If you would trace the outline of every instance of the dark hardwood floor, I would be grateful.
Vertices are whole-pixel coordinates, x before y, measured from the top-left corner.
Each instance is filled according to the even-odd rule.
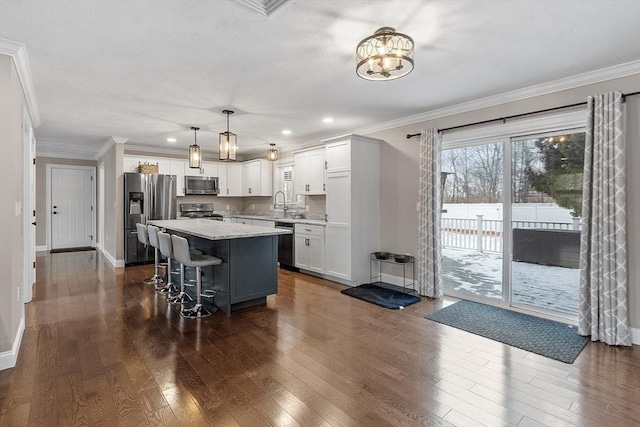
[[[423,319],[424,315],[452,302],[427,300],[399,311],[389,310],[340,294],[340,285],[296,273],[280,271],[279,291],[265,306],[227,316],[220,312],[206,319],[186,320],[140,279],[150,276],[152,266],[113,270],[97,252],[38,254],[37,263],[38,280],[33,301],[27,305],[26,327],[16,367],[0,372],[0,425],[5,426],[289,426],[411,426],[416,425],[621,426],[640,425],[640,347],[618,348],[591,342],[571,366]]]

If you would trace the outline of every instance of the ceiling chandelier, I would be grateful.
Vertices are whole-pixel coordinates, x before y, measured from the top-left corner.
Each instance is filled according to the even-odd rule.
[[[414,42],[412,38],[404,34],[397,33],[394,28],[388,27],[382,27],[376,31],[373,35],[362,40],[358,45],[356,49],[357,64],[356,73],[361,77],[367,80],[393,80],[404,76],[408,74],[413,70],[414,64],[413,60],[414,48]]]
[[[234,111],[228,110],[223,110],[222,113],[227,115],[227,131],[219,134],[219,160],[226,161],[236,161],[237,145],[237,135],[229,131],[229,116],[234,113]]]
[[[275,161],[278,160],[278,151],[275,147],[275,145],[274,143],[270,143],[270,148],[267,152],[267,160],[271,161]]]
[[[197,144],[196,138],[197,132],[200,128],[198,127],[191,127],[192,130],[194,130],[194,144],[189,146],[189,168],[201,168],[201,153],[200,148]]]

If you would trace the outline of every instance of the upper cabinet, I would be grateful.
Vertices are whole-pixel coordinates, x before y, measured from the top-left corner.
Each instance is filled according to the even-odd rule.
[[[329,144],[326,147],[326,173],[345,172],[351,170],[351,158],[352,148],[349,140],[345,140]]]
[[[171,167],[170,164],[172,159],[164,158],[160,158],[145,156],[132,156],[128,155],[124,157],[124,172],[132,172],[137,173],[139,164],[146,164],[144,163],[153,164],[158,164],[158,174],[170,174]]]
[[[218,169],[218,163],[207,161],[202,161],[201,175],[209,177],[217,177],[219,176]]]
[[[170,160],[170,175],[176,175],[176,196],[185,196],[185,182],[184,178],[186,169],[189,169],[188,165],[188,161],[184,160]],[[187,174],[189,173],[187,170]]]
[[[243,194],[243,167],[242,163],[219,163],[218,168],[219,186],[220,190],[219,197],[241,197]]]
[[[325,194],[325,147],[299,152],[294,155],[295,166],[294,171],[294,192],[297,194],[312,195],[321,195]]]
[[[258,159],[242,163],[242,174],[243,196],[272,196],[272,174],[273,176],[272,162],[265,159]]]

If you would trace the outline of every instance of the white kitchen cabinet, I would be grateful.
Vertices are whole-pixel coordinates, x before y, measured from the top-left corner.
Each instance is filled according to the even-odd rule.
[[[147,163],[150,164],[158,164],[158,174],[171,174],[171,163],[172,159],[166,158],[145,156],[125,155],[123,161],[123,168],[124,172],[138,172],[138,165]]]
[[[379,222],[380,162],[379,145],[381,141],[356,135],[347,135],[341,137],[325,140],[327,165],[326,182],[326,207],[327,223],[325,231],[325,274],[334,277],[347,284],[357,285],[369,282],[369,254],[379,250]]]
[[[254,225],[269,228],[275,228],[275,221],[270,220],[254,219],[252,220],[251,221],[252,225]]]
[[[312,195],[321,195],[325,194],[325,150],[323,146],[322,148],[299,152],[294,155],[295,168],[294,169],[294,192],[297,194]]]
[[[349,139],[335,142],[326,145],[326,174],[351,170],[351,161],[352,147],[351,143]]]
[[[241,163],[218,163],[218,170],[219,184],[220,192],[219,197],[241,197],[243,188],[243,167]]]
[[[258,160],[247,161],[242,164],[242,172],[243,194],[245,196],[272,196],[272,180],[273,176],[272,167],[272,163],[265,159],[256,159]]]
[[[185,160],[171,160],[170,163],[170,174],[176,176],[176,196],[185,196],[185,182],[184,178],[185,174],[185,167],[189,168],[188,167],[188,162]]]
[[[202,162],[201,169],[201,175],[208,177],[218,177],[218,164],[214,162],[204,161],[206,162]]]
[[[316,226],[304,224],[295,224],[294,228],[295,244],[295,266],[302,269],[319,273],[325,273],[325,231],[323,226]]]

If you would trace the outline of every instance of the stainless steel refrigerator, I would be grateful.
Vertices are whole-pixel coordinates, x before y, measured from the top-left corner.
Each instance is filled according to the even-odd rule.
[[[138,241],[136,223],[146,224],[151,220],[176,219],[176,175],[171,175],[124,173],[124,221],[125,265],[154,261],[154,251],[152,247],[147,248]]]

